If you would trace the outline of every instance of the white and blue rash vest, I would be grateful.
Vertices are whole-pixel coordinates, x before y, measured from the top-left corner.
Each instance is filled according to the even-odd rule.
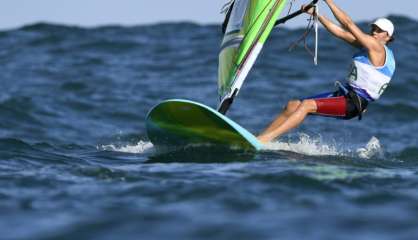
[[[377,100],[388,86],[394,74],[396,66],[395,59],[392,51],[387,47],[385,45],[386,57],[385,64],[380,67],[375,67],[369,59],[368,53],[366,49],[361,50],[361,51],[353,56],[353,61],[350,73],[347,79],[349,84],[354,90],[358,95],[370,101]]]

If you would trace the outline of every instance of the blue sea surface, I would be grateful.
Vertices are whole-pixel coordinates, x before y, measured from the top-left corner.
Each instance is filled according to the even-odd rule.
[[[222,37],[219,25],[200,25],[188,22],[155,24],[131,27],[111,26],[88,28],[40,23],[0,32],[0,239],[380,239],[415,239],[418,235],[418,93],[418,77],[416,64],[418,60],[418,23],[414,20],[399,16],[390,16],[397,28],[395,41],[392,45],[397,62],[397,69],[393,81],[380,100],[371,104],[363,120],[344,121],[320,117],[310,117],[298,128],[267,145],[266,149],[256,154],[227,156],[209,148],[204,153],[192,150],[179,153],[158,153],[146,135],[145,118],[148,111],[164,99],[179,98],[192,100],[214,107],[218,105],[217,86],[218,53]],[[305,29],[277,28],[272,34],[227,116],[255,134],[261,132],[280,111],[289,99],[299,98],[333,90],[335,81],[344,79],[348,72],[354,49],[322,30],[320,34],[319,66],[314,66],[311,57],[302,46],[291,51],[287,48],[302,35]],[[362,28],[368,32],[368,23],[361,23]]]

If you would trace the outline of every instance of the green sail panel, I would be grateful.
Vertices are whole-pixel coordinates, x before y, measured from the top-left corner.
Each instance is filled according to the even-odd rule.
[[[234,4],[226,30],[221,46],[219,57],[218,80],[218,91],[221,101],[227,98],[230,98],[237,94],[241,86],[253,65],[266,40],[274,26],[275,22],[279,16],[288,0],[235,0]]]

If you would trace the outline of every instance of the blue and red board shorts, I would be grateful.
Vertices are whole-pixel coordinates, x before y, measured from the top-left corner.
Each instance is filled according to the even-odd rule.
[[[340,90],[337,91],[324,93],[306,98],[303,99],[311,99],[315,100],[317,107],[317,112],[314,114],[318,115],[337,118],[342,119],[351,119],[359,115],[359,111],[356,106],[353,99],[344,93]],[[361,111],[365,110],[368,104],[367,100],[361,97],[359,97],[362,107]]]

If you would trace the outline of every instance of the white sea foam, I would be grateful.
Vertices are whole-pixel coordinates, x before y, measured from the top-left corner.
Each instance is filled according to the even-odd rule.
[[[115,146],[117,145],[112,144],[108,145],[102,145],[100,148],[107,151],[111,151],[127,153],[144,153],[153,148],[154,147],[152,143],[150,142],[145,142],[141,140],[135,145]]]
[[[361,147],[353,151],[352,149],[344,149],[340,146],[338,147],[337,143],[327,143],[323,141],[321,137],[312,137],[306,134],[300,134],[298,140],[290,142],[277,141],[266,144],[264,147],[265,150],[278,151],[288,151],[311,156],[338,156],[359,157],[365,159],[369,159],[373,157],[383,158],[384,152],[379,140],[375,137],[372,137],[364,147]]]
[[[365,146],[359,148],[354,151],[349,149],[342,149],[338,147],[336,143],[325,143],[321,137],[312,137],[306,134],[300,134],[297,141],[291,142],[276,141],[265,144],[264,150],[271,151],[287,151],[312,156],[356,156],[365,159],[369,159],[373,157],[383,158],[384,152],[379,140],[375,137],[372,137]],[[154,148],[154,145],[150,142],[140,140],[136,145],[125,145],[121,146],[113,144],[103,145],[98,148],[108,151],[111,151],[127,153],[135,153],[135,154],[148,152]]]
[[[377,137],[372,137],[366,145],[367,146],[357,149],[357,153],[360,158],[369,159],[373,157],[375,157],[382,158],[384,155],[383,149],[380,143],[379,139],[375,138]]]
[[[307,155],[314,156],[336,156],[344,154],[338,150],[335,144],[328,144],[324,143],[320,137],[316,138],[310,136],[306,134],[300,134],[298,142],[283,142],[277,141],[266,144],[264,150],[281,151],[288,151]]]

